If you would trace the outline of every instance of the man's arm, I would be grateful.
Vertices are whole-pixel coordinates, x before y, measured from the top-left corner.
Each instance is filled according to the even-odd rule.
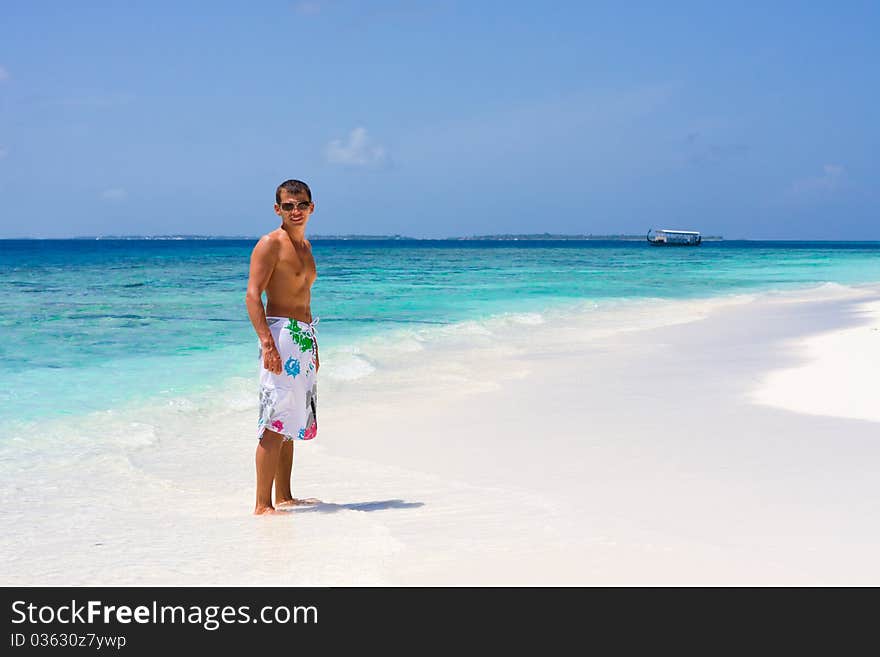
[[[320,364],[318,354],[318,347],[317,340],[315,340],[315,367],[316,375],[320,367]],[[308,248],[310,255],[312,252],[311,250],[312,246],[309,240],[305,239],[305,243]]]
[[[251,253],[249,276],[246,295],[246,306],[250,320],[258,336],[262,348],[264,368],[276,374],[281,374],[281,359],[269,329],[262,301],[262,294],[266,288],[274,270],[278,257],[278,245],[268,236],[264,236],[258,242]]]

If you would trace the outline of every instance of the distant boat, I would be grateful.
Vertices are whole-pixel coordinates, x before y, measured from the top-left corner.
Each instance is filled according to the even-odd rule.
[[[647,239],[649,243],[655,246],[699,246],[702,240],[700,232],[696,231],[675,230],[667,229],[650,229],[647,234]]]

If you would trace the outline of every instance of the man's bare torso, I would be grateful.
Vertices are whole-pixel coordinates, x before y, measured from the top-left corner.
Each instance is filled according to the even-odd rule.
[[[317,276],[315,261],[312,255],[310,243],[306,240],[300,245],[295,245],[285,231],[279,228],[266,236],[276,244],[278,256],[272,273],[265,290],[267,296],[266,315],[271,316],[292,318],[306,322],[312,322],[310,306],[311,288]]]

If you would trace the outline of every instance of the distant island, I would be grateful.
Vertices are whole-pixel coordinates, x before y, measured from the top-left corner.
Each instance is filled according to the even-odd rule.
[[[557,234],[543,233],[541,234],[501,234],[451,238],[457,240],[511,241],[588,241],[592,240],[599,241],[646,241],[645,234],[636,235],[626,234],[596,235],[592,234]],[[702,241],[723,241],[723,236],[703,236]]]
[[[82,240],[174,240],[180,241],[185,240],[258,240],[259,236],[240,235],[236,236],[219,236],[187,234],[173,235],[109,235],[77,236],[69,239]]]
[[[645,235],[618,234],[601,235],[587,234],[560,234],[542,233],[540,234],[498,234],[448,237],[444,238],[420,238],[401,235],[365,235],[355,234],[333,235],[310,235],[309,239],[315,241],[327,240],[376,241],[645,241]],[[87,240],[257,240],[260,236],[248,235],[222,236],[181,234],[179,235],[118,235],[78,236],[70,239]],[[703,236],[703,241],[723,241],[723,236]]]
[[[560,234],[543,233],[539,234],[498,234],[448,237],[444,238],[419,238],[397,235],[317,235],[309,236],[309,240],[400,240],[423,241],[591,241],[646,241],[645,235],[617,234],[605,235],[583,234]],[[723,241],[723,236],[703,236],[703,241]]]

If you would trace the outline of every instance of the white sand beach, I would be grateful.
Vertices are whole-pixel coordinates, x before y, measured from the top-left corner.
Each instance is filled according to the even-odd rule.
[[[369,375],[346,377],[352,362],[322,356],[318,439],[295,447],[294,494],[325,502],[272,517],[252,517],[255,402],[252,381],[234,381],[224,395],[179,401],[177,406],[91,416],[76,426],[49,424],[45,436],[16,438],[14,449],[35,451],[31,464],[3,485],[3,585],[879,585],[880,411],[872,399],[880,356],[880,288],[827,286],[816,290],[703,301],[647,302],[591,314],[553,316],[530,313],[458,327],[428,345],[417,336],[354,356]],[[57,453],[75,448],[80,456],[74,468],[66,458],[38,457],[50,442]]]
[[[803,355],[805,360],[801,365],[768,373],[763,385],[754,390],[754,401],[803,413],[859,419],[880,422],[880,401],[877,397],[876,379],[880,371],[880,349],[876,346],[880,340],[880,301],[870,301],[857,306],[856,311],[865,317],[865,322],[855,327],[825,332],[792,341],[790,347]]]

